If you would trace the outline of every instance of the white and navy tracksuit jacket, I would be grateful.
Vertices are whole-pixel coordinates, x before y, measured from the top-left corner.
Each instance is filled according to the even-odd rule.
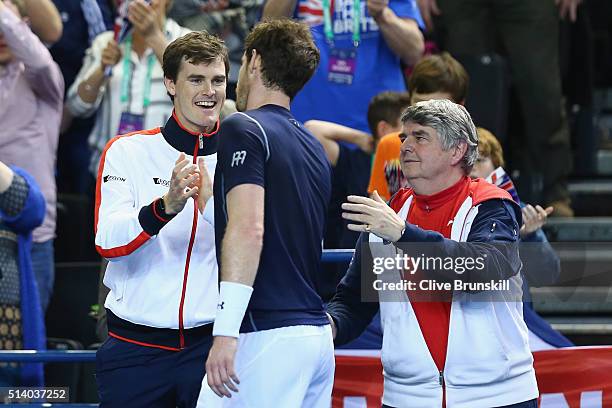
[[[204,156],[209,174],[214,177],[218,141],[216,134],[194,134],[183,128],[174,114],[163,127],[116,137],[108,143],[101,159],[96,186],[95,242],[98,252],[109,261],[103,282],[110,290],[105,303],[108,313],[109,335],[133,343],[177,351],[211,333],[218,297],[218,271],[215,249],[213,198],[208,201],[203,215],[198,212],[194,200],[189,199],[181,212],[171,218],[163,212],[160,199],[168,190],[172,171],[181,151],[194,161],[194,156]]]
[[[453,292],[447,334],[448,338],[444,371],[440,371],[435,363],[415,313],[416,309],[405,291],[379,292],[380,303],[362,302],[362,288],[371,287],[374,276],[370,262],[388,247],[395,255],[394,245],[386,245],[373,234],[362,234],[357,244],[355,254],[350,266],[328,308],[337,326],[336,344],[341,345],[358,336],[365,328],[379,309],[383,328],[382,360],[384,371],[384,404],[395,408],[416,407],[483,408],[516,404],[537,398],[538,394],[532,355],[529,348],[527,328],[522,316],[520,261],[517,247],[492,246],[492,243],[517,241],[521,210],[509,200],[494,199],[480,203],[473,201],[471,195],[459,200],[459,210],[451,215],[452,225],[449,239],[438,232],[425,230],[409,223],[399,243],[429,243],[443,254],[457,254],[460,247],[467,248],[462,242],[469,242],[481,255],[486,253],[485,269],[480,279],[508,279],[518,295],[518,302],[492,298],[489,292]],[[412,211],[413,196],[410,190],[392,206],[404,220]],[[445,324],[427,319],[423,324]]]

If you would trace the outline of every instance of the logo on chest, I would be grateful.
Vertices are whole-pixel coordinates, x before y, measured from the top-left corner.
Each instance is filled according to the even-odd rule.
[[[112,175],[107,175],[103,177],[103,181],[104,183],[108,182],[113,181],[125,182],[126,178]]]
[[[154,177],[153,180],[154,184],[159,185],[161,185],[165,187],[169,187],[170,186],[170,182],[169,180],[165,180],[157,177]]]

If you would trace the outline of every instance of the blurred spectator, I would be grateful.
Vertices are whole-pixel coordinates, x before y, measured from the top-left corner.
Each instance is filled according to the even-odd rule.
[[[566,0],[544,1],[522,0],[495,2],[484,0],[418,0],[423,17],[430,29],[439,23],[444,29],[440,32],[442,48],[456,55],[481,55],[495,50],[496,46],[493,42],[499,37],[508,56],[513,80],[516,87],[524,129],[524,137],[513,143],[520,147],[520,154],[513,154],[513,167],[520,171],[520,177],[517,181],[524,196],[529,200],[555,206],[555,216],[573,216],[567,186],[567,176],[571,170],[572,160],[569,133],[562,100],[559,58],[559,25],[558,16],[575,20],[577,7],[581,0]]]
[[[0,2],[0,124],[0,160],[10,165],[19,166],[31,174],[40,187],[46,201],[46,214],[43,225],[33,231],[32,264],[38,286],[42,308],[46,310],[53,289],[54,273],[54,260],[53,243],[55,232],[56,210],[56,187],[54,178],[57,144],[62,112],[64,85],[61,71],[42,42],[32,33],[15,8],[8,2]]]
[[[169,16],[183,26],[193,30],[203,30],[216,35],[223,39],[229,51],[230,61],[230,74],[228,80],[227,95],[228,99],[236,99],[235,91],[243,50],[244,39],[254,24],[259,20],[264,0],[175,0]]]
[[[408,84],[410,92],[410,103],[414,104],[418,102],[433,99],[447,99],[463,105],[466,99],[469,82],[469,77],[462,65],[446,52],[439,55],[431,55],[424,58],[415,65],[408,80]],[[372,167],[368,189],[370,195],[376,190],[382,199],[388,200],[401,188],[409,186],[401,170],[399,161],[401,144],[398,131],[384,136],[378,143]]]
[[[332,166],[336,166],[342,150],[338,142],[344,142],[351,143],[357,146],[366,154],[372,154],[373,150],[383,136],[399,129],[399,121],[401,110],[409,105],[409,94],[404,92],[384,91],[373,97],[369,104],[367,115],[370,133],[364,132],[331,122],[315,120],[309,120],[304,124],[322,144]]]
[[[172,0],[152,0],[150,5],[143,0],[122,3],[120,14],[127,15],[133,26],[132,33],[119,45],[115,41],[111,30],[97,36],[87,51],[84,63],[78,75],[69,90],[66,103],[68,110],[76,117],[87,117],[96,113],[95,123],[89,137],[89,143],[92,153],[89,169],[91,174],[95,179],[101,154],[107,142],[116,135],[138,130],[163,126],[172,113],[172,103],[165,90],[161,62],[164,50],[169,42],[189,32],[171,19],[166,18],[166,12],[172,4]],[[107,66],[112,68],[112,74],[110,78],[104,74]]]
[[[341,151],[340,142],[344,142],[351,143],[359,147],[365,154],[371,154],[374,147],[374,139],[370,133],[361,131],[331,122],[316,120],[310,120],[303,124],[319,141],[323,146],[327,157],[332,167],[336,167],[339,160],[341,160]]]
[[[529,339],[531,351],[560,347],[569,347],[573,345],[568,339],[554,329],[533,310],[529,288],[554,284],[558,279],[560,272],[560,259],[548,241],[541,227],[546,223],[548,215],[554,210],[551,206],[545,209],[538,205],[534,206],[521,202],[510,178],[503,169],[504,161],[502,146],[493,134],[486,129],[478,128],[479,142],[478,146],[479,156],[471,174],[472,177],[480,177],[508,191],[516,202],[521,205],[522,211],[523,224],[520,229],[521,251],[523,283],[523,315],[529,329]]]
[[[367,118],[371,134],[330,122],[315,120],[310,120],[303,125],[321,142],[334,171],[332,197],[328,212],[329,217],[335,217],[342,212],[340,205],[345,199],[342,191],[358,189],[357,185],[336,185],[340,182],[350,183],[354,163],[347,154],[347,149],[340,146],[339,141],[353,143],[358,146],[364,154],[370,157],[381,136],[393,131],[398,131],[401,127],[399,121],[402,110],[409,105],[410,97],[406,92],[385,91],[373,97],[368,107]],[[346,228],[347,221],[338,219],[338,228],[326,228],[324,244],[326,248],[346,248],[350,246],[358,234]],[[337,275],[333,280],[328,282],[329,295],[333,294],[339,280],[347,270],[342,266],[337,269],[335,264],[325,273],[330,277]]]
[[[9,0],[17,6],[21,15],[26,17],[31,29],[40,39],[45,44],[50,45],[58,41],[62,35],[63,26],[59,12],[51,0]]]
[[[295,17],[311,26],[313,37],[321,53],[320,64],[314,76],[293,101],[291,109],[297,119],[304,122],[311,119],[329,121],[363,132],[368,132],[367,110],[370,100],[378,93],[386,90],[402,92],[406,90],[400,63],[412,65],[421,57],[424,48],[423,37],[419,27],[423,25],[415,0],[371,0],[360,2],[349,0],[328,1],[324,0],[267,0],[263,13],[263,17]],[[333,212],[333,208],[338,208],[347,195],[366,195],[372,157],[353,144],[341,142],[346,158],[341,163],[350,163],[350,167],[343,168],[337,165],[334,170],[332,200],[330,204],[330,216],[327,221],[328,229],[343,225],[339,212]],[[341,247],[354,247],[354,242],[340,243]],[[360,10],[354,12],[353,8],[356,3],[360,5]]]
[[[82,66],[85,52],[91,45],[97,35],[113,28],[113,17],[111,5],[107,0],[53,0],[60,13],[64,27],[63,35],[50,49],[51,54],[60,67],[67,89],[71,86]],[[88,174],[90,155],[87,139],[93,125],[94,118],[73,118],[65,108],[58,150],[58,166],[57,183],[59,192],[86,193],[93,187],[91,178]]]
[[[30,252],[32,241],[31,231],[41,224],[45,215],[45,204],[44,199],[35,182],[25,171],[15,167],[9,167],[0,161],[0,332],[0,349],[5,350],[34,349],[45,349],[44,321],[31,263]],[[42,364],[24,364],[20,366],[14,363],[1,362],[0,367],[0,386],[22,385],[43,386],[43,377]]]

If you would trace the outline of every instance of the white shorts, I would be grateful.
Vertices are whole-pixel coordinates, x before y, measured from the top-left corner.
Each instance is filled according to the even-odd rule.
[[[240,334],[235,362],[235,371],[240,381],[238,393],[233,393],[231,398],[220,398],[208,387],[207,376],[204,377],[197,408],[260,408],[279,407],[288,408],[329,408],[331,404],[331,395],[333,386],[335,365],[333,339],[330,325],[323,326],[293,326],[255,332]]]

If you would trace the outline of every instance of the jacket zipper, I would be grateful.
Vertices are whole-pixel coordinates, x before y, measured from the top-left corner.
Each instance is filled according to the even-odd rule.
[[[188,247],[185,265],[182,289],[181,298],[179,308],[179,345],[180,349],[185,348],[183,311],[186,292],[189,269],[189,265],[196,234],[198,215],[198,209],[197,200],[194,199],[194,209],[192,226],[190,239]],[[193,154],[193,164],[197,164],[198,152],[198,148],[203,148],[203,135],[200,133],[198,137],[198,141],[196,142]]]
[[[445,388],[444,373],[443,371],[439,371],[439,383],[441,387],[442,385],[443,397],[442,404],[442,408],[444,408],[446,407],[446,403],[445,398],[446,397],[445,392],[446,391]]]

